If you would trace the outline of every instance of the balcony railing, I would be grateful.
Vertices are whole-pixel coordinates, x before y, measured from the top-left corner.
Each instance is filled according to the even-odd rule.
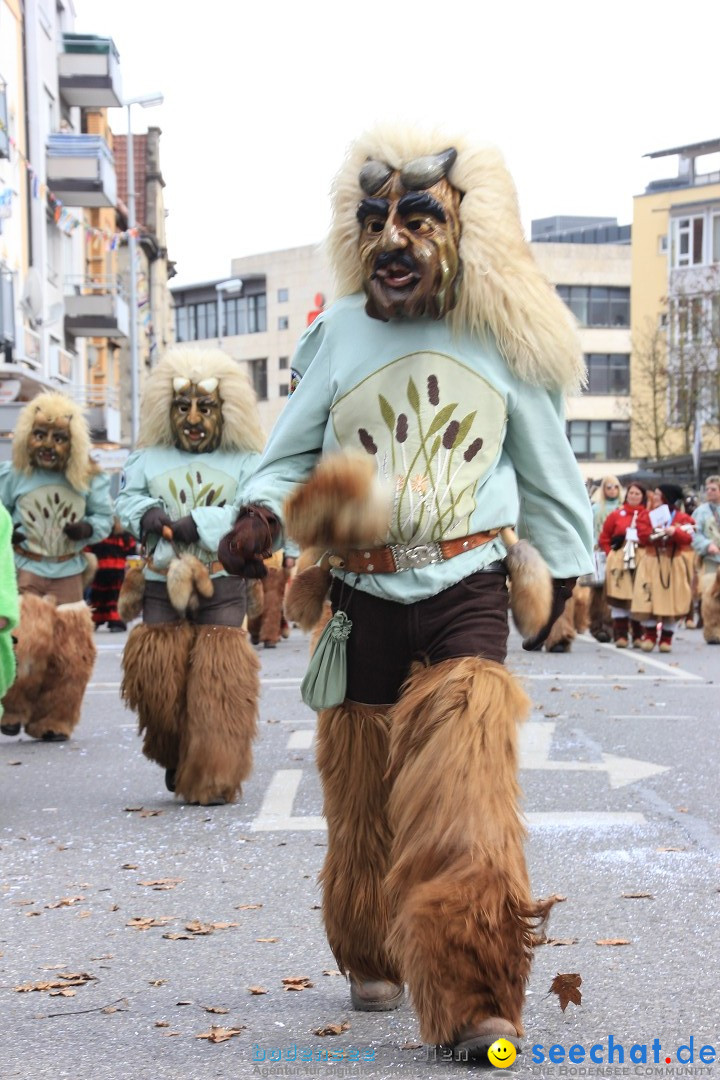
[[[116,107],[122,104],[121,80],[119,62],[119,55],[112,39],[89,34],[65,33],[63,37],[63,50],[58,59],[60,93],[70,106],[90,107]]]
[[[77,337],[129,337],[129,308],[118,278],[100,278],[70,277],[65,280],[65,330]]]
[[[117,200],[117,180],[113,155],[104,139],[95,135],[81,135],[66,133],[53,133],[47,139],[47,183],[54,193],[65,205],[83,207],[115,207]]]

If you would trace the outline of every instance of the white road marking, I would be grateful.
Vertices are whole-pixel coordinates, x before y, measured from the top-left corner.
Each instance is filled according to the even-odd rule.
[[[534,721],[524,727],[520,733],[520,770],[560,771],[573,772],[607,772],[610,787],[615,789],[667,771],[670,767],[655,764],[650,762],[603,753],[601,762],[583,762],[563,760],[551,760],[549,755],[556,725],[552,722]]]
[[[304,729],[294,731],[290,733],[287,745],[288,750],[310,749],[314,738],[314,731],[311,729]]]
[[[304,771],[299,769],[278,770],[274,775],[267,789],[259,814],[250,826],[252,832],[301,831],[325,831],[327,827],[323,816],[293,815],[294,802]],[[597,829],[643,825],[647,821],[643,813],[625,812],[569,811],[565,812],[534,812],[524,815],[530,827],[559,827],[573,829]]]

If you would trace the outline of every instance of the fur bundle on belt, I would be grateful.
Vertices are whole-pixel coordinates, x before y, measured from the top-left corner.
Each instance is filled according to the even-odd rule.
[[[192,555],[185,553],[178,558],[172,560],[167,572],[167,587],[169,600],[177,612],[182,615],[197,610],[201,598],[209,599],[213,595],[214,587],[207,567]]]
[[[308,548],[302,552],[297,562],[296,572],[289,584],[284,605],[286,617],[290,622],[297,623],[303,631],[311,631],[322,617],[325,600],[330,589],[331,577],[328,567],[322,564],[322,550],[318,548]]]
[[[504,528],[500,535],[507,550],[505,562],[510,581],[510,601],[514,622],[523,638],[533,637],[546,625],[551,613],[553,597],[553,584],[550,570],[539,552],[526,540],[519,540],[512,529]]]
[[[353,452],[339,452],[322,459],[305,484],[299,487],[284,503],[286,533],[302,547],[343,548],[383,544],[387,535],[391,515],[390,494],[381,487],[374,462],[369,460],[368,456]]]
[[[131,622],[142,614],[145,585],[145,578],[142,568],[134,567],[127,570],[121,588],[118,599],[117,606],[120,619],[127,623]]]

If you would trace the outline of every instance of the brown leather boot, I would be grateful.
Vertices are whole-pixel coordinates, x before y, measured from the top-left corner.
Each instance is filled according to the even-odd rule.
[[[505,1040],[513,1045],[518,1052],[521,1048],[520,1039],[516,1030],[512,1023],[500,1017],[490,1017],[467,1027],[460,1032],[453,1043],[454,1056],[459,1060],[471,1060],[488,1061],[487,1052],[490,1046],[499,1039]]]
[[[352,1007],[357,1011],[375,1012],[396,1010],[403,1003],[405,995],[404,985],[395,983],[388,980],[362,980],[350,975],[350,986]]]

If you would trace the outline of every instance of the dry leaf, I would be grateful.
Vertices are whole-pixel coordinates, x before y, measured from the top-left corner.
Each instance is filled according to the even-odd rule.
[[[52,909],[71,906],[86,899],[82,894],[74,897],[65,897],[54,903],[45,905],[45,908]]]
[[[422,1048],[424,1044],[420,1043],[413,1043],[409,1042],[402,1045],[401,1048],[403,1050],[414,1050]]]
[[[235,1036],[239,1035],[244,1029],[243,1027],[237,1028],[226,1028],[213,1026],[210,1031],[194,1036],[198,1039],[206,1039],[213,1043],[218,1043],[226,1041]]]
[[[134,917],[125,926],[141,930],[145,930],[151,927],[158,926],[163,926],[170,922],[174,921],[174,917],[161,917],[157,918],[149,917]]]
[[[157,979],[149,981],[149,985],[157,987],[158,986],[163,985],[167,983],[167,979]]]
[[[198,936],[211,934],[214,928],[212,924],[203,924],[198,920],[194,920],[186,924],[185,929]]]
[[[230,1011],[228,1009],[220,1007],[205,1006],[203,1007],[208,1013],[217,1014],[226,1014]]]
[[[635,899],[654,899],[653,894],[640,892],[638,893],[628,893],[622,894],[622,898]]]
[[[564,974],[558,973],[552,982],[549,993],[554,993],[558,996],[560,1005],[563,1013],[570,1001],[580,1006],[582,997],[579,987],[582,983],[582,979],[580,975],[576,973]]]
[[[162,810],[158,809],[142,809],[139,814],[140,818],[144,818],[156,816],[160,816],[163,812]]]
[[[554,938],[546,938],[545,941],[538,943],[540,944],[544,944],[552,946],[569,946],[577,943],[579,939],[570,939]]]
[[[258,903],[253,904],[245,904],[237,905],[235,909],[238,910],[254,910],[262,908],[264,904]]]
[[[22,761],[10,761],[6,763],[9,766],[18,766],[22,765]]]
[[[81,986],[90,981],[94,981],[95,977],[88,973],[67,973],[69,974],[59,974],[57,980],[49,981],[43,981],[32,984],[25,984],[13,987],[16,992],[49,991],[55,990],[62,991],[69,987]]]
[[[113,959],[113,954],[105,954],[89,958],[94,961],[106,960]]]
[[[189,1006],[193,1004],[193,1002],[189,1000],[182,1000],[177,1002],[176,1001],[176,1006]]]
[[[162,935],[163,939],[172,940],[193,940],[196,935],[177,932],[167,932]]]
[[[561,692],[562,688],[556,686],[552,686],[549,688],[550,692]]]
[[[170,1026],[170,1023],[167,1021],[156,1021],[155,1023],[155,1027],[160,1028],[166,1028]]]
[[[299,991],[315,986],[307,976],[298,976],[296,977],[288,977],[282,979],[282,983],[287,991]]]
[[[684,813],[688,813],[688,807],[684,806],[679,806],[675,809],[679,812]]]
[[[323,970],[322,974],[325,976],[340,976],[343,974],[339,970],[329,969],[327,970]]]
[[[77,917],[80,918],[85,918],[90,917],[92,913],[89,911],[83,911],[79,912]]]
[[[105,1007],[100,1010],[103,1014],[111,1014],[117,1012],[118,1010],[116,1006],[109,1005]]]
[[[121,869],[126,870],[135,870],[138,868],[137,864],[131,864],[127,863],[122,865]]]
[[[12,903],[16,906],[29,906],[34,904],[35,902],[34,900],[26,899],[20,899],[18,900],[13,900]]]
[[[626,939],[601,939],[594,942],[598,945],[603,946],[621,946],[628,945],[632,942]]]
[[[128,806],[123,809],[127,812],[139,812],[144,808],[141,806]]]
[[[259,986],[251,986],[247,988],[250,994],[255,995],[262,995],[268,993],[267,989]]]
[[[56,990],[50,992],[49,996],[57,996],[72,997],[76,995],[76,989],[66,987],[62,989]]]
[[[686,848],[681,846],[666,846],[662,847],[658,847],[656,850],[659,852],[681,852],[686,850]]]
[[[350,1024],[347,1022],[343,1022],[339,1024],[329,1024],[317,1029],[313,1029],[313,1034],[320,1037],[331,1036],[336,1036],[341,1034],[350,1029]]]
[[[280,939],[276,937],[263,937],[255,939],[258,942],[275,943],[279,941]]]
[[[138,881],[139,885],[152,888],[158,891],[164,891],[175,888],[177,884],[181,883],[185,879],[175,878],[166,878],[162,879],[142,881]]]
[[[39,916],[43,913],[42,912],[33,910],[33,911],[24,912],[23,914],[27,917]]]

